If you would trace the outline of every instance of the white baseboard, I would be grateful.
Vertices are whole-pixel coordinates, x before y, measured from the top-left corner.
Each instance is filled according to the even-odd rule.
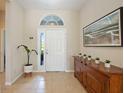
[[[41,72],[47,72],[44,70],[40,71],[36,70],[32,72],[36,73]],[[65,72],[74,72],[74,70],[65,70]]]
[[[5,82],[6,87],[7,86],[11,86],[12,84],[9,82]]]
[[[22,72],[21,74],[20,74],[11,82],[5,82],[6,87],[7,86],[11,86],[14,82],[15,83],[17,79],[21,77],[23,74]]]
[[[45,72],[47,71],[42,71],[44,70],[40,71],[37,70],[32,72],[36,73],[41,72]]]
[[[19,78],[24,74],[22,73],[18,75],[11,83],[12,84]]]
[[[74,70],[65,70],[65,72],[74,72]]]

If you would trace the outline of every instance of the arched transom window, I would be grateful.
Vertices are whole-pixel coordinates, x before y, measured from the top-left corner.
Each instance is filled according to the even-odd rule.
[[[51,15],[50,16],[46,16],[41,22],[40,25],[43,26],[63,26],[64,24],[62,20],[60,20],[62,19],[57,16]]]

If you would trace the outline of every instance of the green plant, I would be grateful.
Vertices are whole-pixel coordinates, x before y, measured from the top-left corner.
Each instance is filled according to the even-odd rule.
[[[27,60],[28,58],[26,66],[31,65],[29,62],[31,52],[32,53],[33,52],[37,53],[35,54],[38,55],[37,51],[35,49],[31,49],[31,50],[25,45],[20,45],[16,48],[20,49],[18,48],[23,47],[27,53]]]
[[[97,57],[96,60],[100,60],[101,59]]]
[[[79,53],[79,55],[82,55],[82,53]]]
[[[87,56],[85,53],[83,56]]]
[[[112,61],[109,60],[105,60],[105,63],[110,63]]]
[[[91,58],[90,54],[88,57],[89,58]]]

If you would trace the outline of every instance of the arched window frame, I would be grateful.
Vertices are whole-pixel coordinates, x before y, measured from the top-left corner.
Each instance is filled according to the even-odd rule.
[[[64,24],[63,20],[59,17],[55,15],[49,15],[45,17],[41,20],[40,25],[41,26],[64,26]]]

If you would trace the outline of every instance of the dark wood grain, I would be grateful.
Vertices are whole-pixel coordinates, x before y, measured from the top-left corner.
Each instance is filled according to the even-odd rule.
[[[110,68],[106,68],[104,67],[104,63],[102,62],[99,63],[101,64],[96,64],[94,59],[93,59],[90,61],[86,60],[88,59],[83,59],[82,57],[74,56],[74,70],[75,70],[74,74],[75,76],[80,82],[88,92],[89,93],[122,93],[123,91],[122,86],[123,88],[123,72],[122,68],[116,67],[118,66],[111,65],[111,67]]]

